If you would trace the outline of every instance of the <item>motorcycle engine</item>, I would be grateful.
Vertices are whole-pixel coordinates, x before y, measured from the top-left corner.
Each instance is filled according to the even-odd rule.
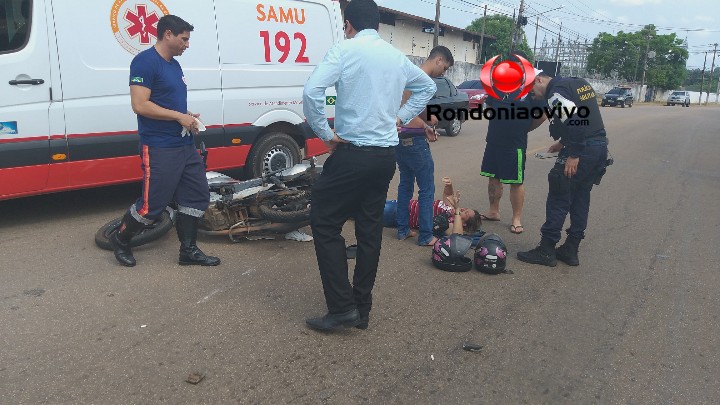
[[[218,203],[211,203],[203,216],[200,220],[200,227],[203,229],[213,231],[227,229],[238,221],[231,222],[227,215],[225,210],[218,208]]]

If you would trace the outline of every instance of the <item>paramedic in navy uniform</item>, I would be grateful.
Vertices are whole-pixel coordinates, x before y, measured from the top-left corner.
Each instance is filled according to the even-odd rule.
[[[209,205],[209,190],[203,161],[194,144],[194,135],[198,129],[196,118],[200,114],[193,114],[187,110],[187,87],[181,66],[174,57],[182,55],[189,46],[189,39],[193,26],[175,15],[166,15],[157,22],[158,39],[154,46],[138,54],[130,65],[130,92],[133,111],[137,114],[143,173],[142,194],[124,216],[118,231],[110,238],[116,259],[124,266],[133,267],[136,263],[129,245],[131,238],[146,224],[150,224],[159,217],[167,205],[174,200],[179,208],[175,226],[180,243],[179,265],[192,265],[215,266],[221,262],[218,258],[206,255],[196,246],[197,222]]]
[[[312,191],[311,222],[315,249],[328,311],[326,316],[305,320],[309,327],[320,330],[329,330],[350,327],[367,328],[372,301],[372,293],[380,255],[383,227],[383,212],[389,184],[395,172],[395,146],[399,143],[397,128],[419,115],[437,89],[434,82],[402,53],[378,36],[379,14],[377,5],[371,0],[354,0],[346,6],[344,32],[348,39],[333,46],[305,83],[303,105],[307,121],[314,131],[333,151],[324,164],[323,170]],[[352,285],[349,281],[345,242],[340,232],[348,218],[354,218],[357,243],[356,265]],[[336,133],[330,129],[325,113],[325,90],[333,85],[337,92],[335,125]],[[412,93],[406,103],[400,107],[404,88]]]

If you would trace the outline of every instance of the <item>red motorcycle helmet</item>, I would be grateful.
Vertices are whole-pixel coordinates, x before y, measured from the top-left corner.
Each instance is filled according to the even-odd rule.
[[[431,259],[434,266],[444,271],[453,272],[468,272],[472,267],[472,259],[465,257],[465,253],[470,249],[472,242],[471,238],[466,238],[459,234],[453,234],[448,236],[444,236],[436,241],[433,247]]]
[[[474,255],[474,260],[475,268],[483,273],[492,274],[499,274],[505,271],[506,265],[507,249],[500,236],[494,233],[483,235],[479,242]]]

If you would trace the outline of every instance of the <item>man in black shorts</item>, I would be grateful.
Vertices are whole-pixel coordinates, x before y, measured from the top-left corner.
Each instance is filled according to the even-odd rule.
[[[481,167],[481,175],[489,178],[488,187],[488,193],[490,209],[480,216],[483,220],[496,221],[500,220],[500,210],[499,206],[503,191],[503,184],[510,184],[510,197],[513,213],[510,231],[518,234],[524,231],[521,220],[524,201],[524,174],[526,155],[528,132],[536,128],[543,122],[543,118],[535,120],[529,115],[525,118],[517,118],[518,109],[525,108],[529,110],[534,107],[543,107],[541,103],[526,97],[521,100],[514,100],[511,95],[502,100],[489,97],[486,103],[486,109],[495,109],[494,119],[489,121],[485,150]],[[510,110],[515,110],[514,118],[511,118]],[[536,69],[536,74],[542,71]]]

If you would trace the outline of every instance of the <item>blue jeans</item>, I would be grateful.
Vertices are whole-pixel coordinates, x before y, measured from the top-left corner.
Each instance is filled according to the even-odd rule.
[[[584,232],[587,226],[590,204],[590,195],[598,170],[603,167],[607,158],[607,141],[589,141],[580,155],[577,173],[571,178],[567,192],[560,193],[549,191],[546,203],[546,220],[541,229],[541,235],[557,243],[561,240],[562,227],[569,212],[570,215],[570,226],[566,231],[568,235],[581,239],[585,236]],[[559,157],[566,157],[568,152],[564,149],[560,152]]]
[[[434,164],[428,143],[424,135],[401,140],[396,149],[396,159],[400,174],[400,179],[398,187],[397,212],[396,218],[398,239],[405,239],[410,232],[409,223],[409,203],[413,195],[415,182],[418,184],[419,228],[418,244],[422,245],[427,244],[433,239],[432,229],[434,196],[435,192],[434,177]]]

